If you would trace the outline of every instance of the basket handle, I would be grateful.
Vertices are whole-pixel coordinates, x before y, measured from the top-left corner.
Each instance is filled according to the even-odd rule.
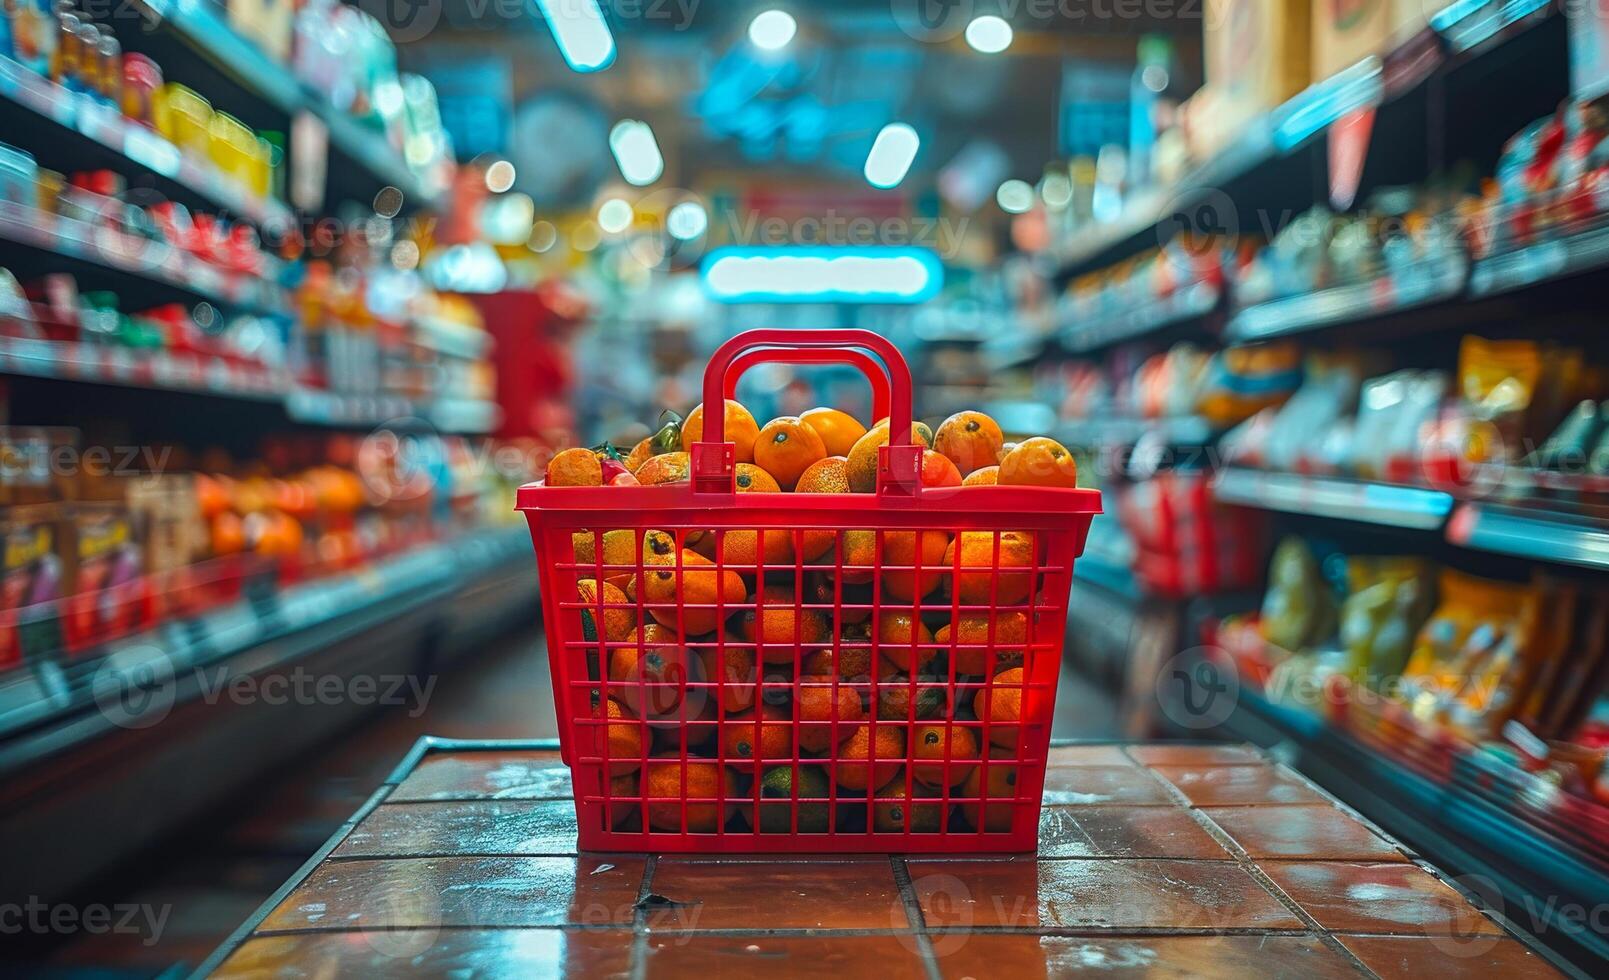
[[[787,330],[773,328],[747,331],[728,340],[712,355],[704,377],[704,440],[694,444],[691,462],[692,487],[695,494],[730,494],[735,492],[735,447],[725,440],[723,395],[735,389],[736,379],[743,371],[761,363],[845,363],[859,368],[866,376],[876,399],[880,390],[887,390],[890,442],[880,449],[877,492],[880,496],[913,496],[918,493],[921,447],[911,445],[912,381],[906,361],[886,338],[870,331],[857,329]],[[875,354],[888,374],[876,369],[878,364],[862,351]]]

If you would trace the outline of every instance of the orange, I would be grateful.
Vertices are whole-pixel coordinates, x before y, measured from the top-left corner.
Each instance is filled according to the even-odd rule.
[[[830,624],[821,609],[798,609],[793,588],[781,585],[771,585],[764,588],[755,602],[763,607],[759,610],[746,610],[740,620],[741,635],[747,640],[758,645],[763,660],[768,663],[792,663],[796,644],[817,644],[830,640]],[[802,655],[807,656],[812,651],[804,649]]]
[[[769,421],[760,431],[754,445],[754,462],[770,473],[785,490],[793,490],[799,478],[812,463],[825,458],[828,454],[820,436],[797,417],[784,416]]]
[[[879,453],[879,448],[889,442],[889,422],[886,418],[879,421],[855,443],[848,455],[847,471],[852,492],[874,492],[876,488]],[[914,422],[911,431],[911,442],[927,447],[932,445],[933,438],[931,430],[924,423]]]
[[[611,776],[618,776],[637,771],[641,767],[644,754],[643,730],[628,710],[612,697],[605,700],[605,716],[611,720],[607,727],[607,754]],[[617,722],[612,719],[626,719]]]
[[[832,455],[812,463],[800,476],[793,490],[798,493],[821,493],[844,494],[849,492],[847,472],[847,459],[840,455]],[[829,552],[836,542],[836,532],[827,530],[803,530],[801,538],[802,543],[801,556],[803,561],[810,562]]]
[[[869,530],[845,531],[843,542],[843,563],[847,566],[905,566],[905,570],[884,571],[880,573],[884,597],[907,602],[916,597],[919,574],[922,597],[930,594],[945,580],[947,568],[946,550],[950,543],[949,533],[937,530],[884,532],[881,564],[877,565],[877,533]],[[846,583],[869,583],[877,573],[867,568],[845,569],[843,576]]]
[[[1017,744],[1023,694],[1024,672],[1020,666],[999,672],[987,687],[978,689],[973,700],[974,713],[980,722],[987,720],[988,739],[993,744],[1010,750]]]
[[[243,522],[239,516],[231,511],[225,510],[215,515],[212,519],[210,527],[210,545],[213,556],[220,556],[240,553],[245,547],[245,535]]]
[[[1073,488],[1077,486],[1077,464],[1071,453],[1059,443],[1046,437],[1035,437],[1023,441],[1001,457],[998,481],[1000,485],[1006,485]]]
[[[1016,799],[1017,765],[1007,762],[998,763],[991,761],[989,765],[977,767],[968,775],[959,792],[959,796],[990,801],[984,804],[966,803],[959,804],[961,813],[973,828],[1003,834],[1011,829],[1014,806],[1012,802]],[[1012,753],[991,744],[988,755],[990,760],[1012,760]],[[979,823],[980,805],[985,813],[987,825],[983,826]],[[987,789],[984,783],[984,771],[987,770]]]
[[[612,777],[608,795],[614,801],[610,805],[610,818],[612,828],[619,829],[632,822],[633,818],[640,815],[640,806],[635,798],[639,796],[640,781],[638,772],[634,771],[627,774]]]
[[[984,676],[989,672],[989,633],[991,618],[994,623],[993,651],[997,670],[1013,661],[1020,663],[1027,640],[1027,616],[1021,612],[1008,612],[995,617],[979,613],[963,614],[957,618],[953,630],[958,645],[952,656],[956,674]],[[949,644],[952,635],[952,624],[945,624],[935,633],[935,641],[940,644]]]
[[[634,610],[622,608],[608,608],[613,604],[626,604],[629,600],[623,591],[606,581],[601,587],[602,594],[604,631],[602,639],[612,642],[623,641],[635,625]],[[596,637],[596,605],[599,600],[599,583],[593,579],[582,579],[577,584],[578,597],[590,607],[581,610],[584,625]]]
[[[905,737],[903,725],[885,724],[861,724],[836,750],[835,778],[839,785],[848,790],[863,792],[869,787],[881,788],[898,775],[905,758]],[[874,759],[870,766],[864,761],[850,761]]]
[[[843,678],[864,681],[868,680],[875,655],[871,645],[871,629],[866,620],[842,625],[837,661],[838,674]],[[801,672],[805,674],[832,674],[834,667],[834,652],[830,647],[813,651],[802,663]],[[895,672],[896,668],[884,658],[876,658],[879,677],[888,676]]]
[[[590,449],[572,448],[563,451],[554,456],[546,469],[546,484],[550,486],[602,486],[602,467],[597,457]]]
[[[945,806],[937,798],[938,792],[917,782],[911,788],[915,791],[908,794],[903,775],[898,775],[893,782],[878,790],[873,819],[875,831],[886,833],[902,833],[906,831],[907,809],[909,813],[909,831],[913,833],[939,833],[945,825]],[[910,803],[913,798],[917,800],[933,799],[933,802]]]
[[[652,485],[685,481],[690,480],[690,455],[685,452],[672,452],[654,456],[643,462],[635,473],[636,478],[641,485]]]
[[[900,670],[907,673],[912,672],[912,660],[914,656],[917,670],[938,655],[935,649],[919,646],[913,651],[911,647],[913,640],[918,644],[932,644],[933,638],[928,628],[908,612],[886,611],[881,613],[877,622],[877,633],[878,647],[883,657]]]
[[[730,530],[723,533],[706,533],[695,546],[696,551],[708,558],[714,560],[718,539],[723,564],[752,570],[757,564],[756,553],[760,533],[756,530]],[[781,489],[769,473],[752,463],[740,463],[735,466],[735,484],[737,492],[780,492]],[[764,563],[769,564],[791,564],[793,560],[792,535],[790,531],[775,529],[764,533]]]
[[[963,476],[997,463],[1004,438],[999,425],[989,416],[977,411],[963,411],[952,415],[942,423],[935,434],[934,449],[951,460]]]
[[[692,690],[681,712],[685,722],[679,729],[673,727],[661,727],[657,732],[657,742],[663,749],[680,752],[683,734],[685,732],[685,743],[689,748],[706,746],[717,734],[719,712],[714,698],[704,696],[704,692]]]
[[[632,630],[625,641],[635,645],[641,638],[642,650],[633,645],[614,648],[609,654],[610,697],[619,699],[635,716],[643,718],[662,718],[673,715],[682,702],[688,673],[687,649],[676,639],[673,630],[651,623],[644,627]]]
[[[866,717],[859,695],[847,685],[837,686],[835,698],[831,677],[820,675],[803,675],[797,690],[796,699],[800,724],[796,739],[801,749],[812,752],[824,752],[852,734],[856,725]],[[836,727],[829,723],[836,721]]]
[[[720,570],[718,579],[711,560],[696,552],[684,549],[680,553],[681,569],[657,567],[643,571],[643,598],[652,617],[668,627],[683,629],[688,637],[713,632],[720,623],[748,599],[747,586],[739,574],[729,569]],[[644,539],[644,566],[674,566],[677,560],[673,539],[662,532],[652,532]]]
[[[726,399],[724,410],[724,440],[734,444],[734,461],[738,463],[755,462],[754,448],[759,429],[755,419],[743,405],[735,400]],[[681,430],[682,446],[684,451],[691,452],[691,447],[703,439],[703,425],[704,407],[702,403],[694,407],[683,422]]]
[[[822,407],[809,410],[800,416],[800,420],[815,431],[825,446],[828,454],[834,456],[847,456],[854,445],[868,430],[850,414],[834,409]]]
[[[958,785],[977,767],[972,761],[978,758],[978,740],[970,728],[946,724],[930,724],[917,727],[912,734],[912,758],[929,761],[922,763],[913,763],[912,772],[915,778],[931,786]],[[949,762],[947,771],[943,763],[946,758]]]
[[[835,584],[833,577],[828,571],[808,574],[804,595],[807,602],[830,605],[838,602],[845,607],[837,610],[837,619],[842,624],[862,623],[869,619],[871,612],[869,608],[847,608],[851,606],[868,606],[873,597],[869,588],[862,584],[849,583],[847,577],[841,586]]]
[[[635,445],[624,461],[627,470],[635,474],[642,464],[654,455],[652,445],[652,436],[644,438]]]
[[[974,471],[963,478],[962,486],[973,486],[998,485],[999,465],[992,465]]]
[[[193,476],[197,505],[202,517],[209,520],[229,509],[231,496],[231,481],[226,477],[220,476],[214,477],[198,473]]]
[[[908,675],[895,673],[877,686],[877,706],[876,715],[879,719],[900,721],[919,720],[943,717],[948,706],[947,685],[942,677],[924,676],[914,685],[915,711],[911,709],[913,686]]]
[[[696,650],[702,670],[703,680],[720,686],[707,689],[706,697],[713,704],[718,698],[727,712],[748,710],[755,702],[755,686],[757,679],[754,648],[729,642],[722,651],[714,648],[702,647]],[[724,657],[724,674],[719,670]]]
[[[955,463],[945,456],[932,450],[924,450],[921,461],[920,480],[922,487],[958,487],[962,485],[962,476]]]
[[[755,760],[763,760],[767,763],[793,759],[793,728],[791,711],[784,707],[762,702],[758,706],[758,718],[754,709],[728,715],[722,727],[722,743],[724,756],[728,764],[741,769],[751,769]]]
[[[1032,572],[999,571],[1012,568],[1033,568],[1035,558],[1035,549],[1032,533],[1008,531],[999,533],[998,564],[995,555],[996,541],[994,532],[963,532],[947,548],[941,560],[946,571],[956,567],[957,549],[959,545],[959,567],[985,569],[977,572],[960,572],[954,587],[962,603],[973,605],[982,605],[991,603],[991,578],[999,579],[994,587],[993,602],[1004,605],[1019,603],[1028,597],[1032,584]]]
[[[738,795],[736,779],[733,773],[716,762],[666,757],[651,758],[644,770],[643,786],[650,825],[659,830],[682,831],[684,811],[687,832],[712,833],[735,812],[735,801]]]

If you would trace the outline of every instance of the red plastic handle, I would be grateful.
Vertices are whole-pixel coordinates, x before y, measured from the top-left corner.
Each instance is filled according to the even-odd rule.
[[[890,404],[889,382],[881,364],[858,349],[809,348],[805,349],[783,349],[772,351],[753,349],[746,351],[733,360],[725,377],[724,386],[724,397],[731,400],[735,395],[738,380],[746,371],[760,363],[815,364],[846,363],[859,368],[870,382],[872,391],[873,418],[881,418],[888,415]]]
[[[733,389],[741,372],[760,363],[844,363],[860,368],[873,388],[874,398],[885,383],[875,361],[860,351],[875,353],[886,371],[890,441],[880,455],[878,492],[911,495],[916,489],[921,449],[911,446],[912,382],[907,363],[888,339],[870,331],[854,329],[812,330],[757,329],[741,333],[722,345],[712,356],[704,376],[704,440],[695,444],[691,462],[693,489],[699,493],[732,493],[735,489],[734,447],[725,440],[723,395]]]

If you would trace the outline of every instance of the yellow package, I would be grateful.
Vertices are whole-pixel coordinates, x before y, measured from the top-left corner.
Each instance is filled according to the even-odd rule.
[[[1466,448],[1467,458],[1474,462],[1501,461],[1513,458],[1518,452],[1524,432],[1525,418],[1535,396],[1543,365],[1543,356],[1539,344],[1529,341],[1491,341],[1467,334],[1460,344],[1459,371],[1460,391],[1476,420],[1489,424],[1490,429],[1473,428]]]
[[[1419,633],[1404,676],[1403,690],[1416,717],[1423,721],[1447,723],[1471,739],[1490,736],[1516,708],[1518,678],[1527,672],[1529,643],[1535,627],[1539,593],[1529,586],[1483,579],[1444,569],[1439,578],[1440,605]]]

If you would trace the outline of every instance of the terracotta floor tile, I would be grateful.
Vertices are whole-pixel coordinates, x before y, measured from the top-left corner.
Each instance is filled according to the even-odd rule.
[[[1119,767],[1072,767],[1054,765],[1047,769],[1043,799],[1045,805],[1173,805],[1177,802],[1164,785],[1143,770],[1135,766]]]
[[[1156,858],[1230,860],[1233,856],[1196,822],[1190,811],[1176,807],[1138,806],[1046,806],[1041,811],[1038,854],[1043,857]]]
[[[752,861],[736,863],[660,860],[653,878],[652,892],[687,905],[660,910],[649,917],[650,928],[659,930],[825,928],[908,929],[907,916],[888,860],[876,858],[828,863]]]
[[[536,929],[504,930],[444,930],[427,929],[346,933],[322,933],[252,938],[227,959],[212,977],[399,977],[488,976],[620,978],[629,977],[632,939],[629,931]]]
[[[1123,751],[1122,746],[1115,745],[1074,745],[1050,748],[1048,756],[1050,766],[1080,767],[1085,766],[1114,767],[1129,767],[1135,764]]]
[[[631,925],[646,861],[638,856],[570,858],[468,857],[370,860],[328,862],[322,865],[267,918],[259,931],[299,929],[342,929],[456,926]]]
[[[1308,863],[1270,863],[1261,866],[1268,876],[1327,930],[1352,932],[1461,937],[1483,934],[1501,934],[1502,930],[1467,903],[1458,892],[1412,864]]]
[[[1522,943],[1513,939],[1483,936],[1464,940],[1439,940],[1414,937],[1367,937],[1342,935],[1337,937],[1347,949],[1384,980],[1422,980],[1427,977],[1449,980],[1482,980],[1489,977],[1513,978],[1519,980],[1562,977],[1561,973]]]
[[[575,809],[570,802],[488,801],[388,804],[376,808],[334,851],[335,857],[446,854],[526,855],[541,854],[563,855],[576,853]]]
[[[1185,793],[1194,806],[1224,806],[1264,804],[1330,803],[1328,799],[1299,777],[1272,765],[1199,766],[1178,767],[1157,765],[1151,768]]]
[[[986,934],[933,936],[936,957],[942,976],[955,980],[1007,977],[1019,980],[1058,978],[1086,972],[1115,980],[1246,980],[1253,977],[1298,977],[1309,980],[1359,977],[1351,962],[1312,936],[1221,936],[1136,937],[1102,940],[1079,937]]]
[[[842,980],[857,976],[873,976],[883,980],[920,980],[926,975],[914,935],[898,936],[730,937],[684,933],[651,935],[646,974],[649,978],[688,978],[698,980],[768,976],[838,978]]]
[[[1157,743],[1148,745],[1131,745],[1126,748],[1127,754],[1141,764],[1153,766],[1210,766],[1266,763],[1266,758],[1256,747],[1235,744],[1203,745],[1180,743]]]
[[[1111,929],[1175,928],[1208,930],[1234,928],[1300,929],[1303,925],[1238,865],[1227,862],[1073,860],[1002,862],[912,862],[908,869],[929,928],[962,928],[980,926]]]
[[[499,799],[572,799],[573,795],[569,772],[555,752],[463,752],[428,755],[388,797],[388,802],[478,798]]]
[[[1377,835],[1353,816],[1331,805],[1216,807],[1207,812],[1210,818],[1255,859],[1295,859],[1341,861],[1408,861],[1407,857],[1397,848]]]

